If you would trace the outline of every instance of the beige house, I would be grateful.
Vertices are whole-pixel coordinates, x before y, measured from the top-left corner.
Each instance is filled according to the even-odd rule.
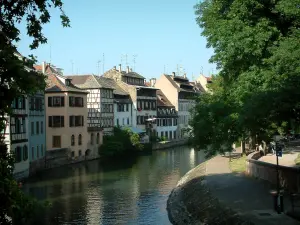
[[[208,91],[207,84],[212,83],[212,79],[211,77],[207,77],[203,75],[200,75],[198,79],[197,79],[195,83],[199,83],[204,89],[206,91]]]
[[[77,87],[72,84],[71,80],[63,76],[60,70],[48,64],[42,64],[42,70],[47,76],[47,87],[45,91],[46,124],[46,146],[47,152],[60,152],[63,154],[68,154],[69,158],[76,161],[98,157],[98,149],[102,142],[103,132],[100,130],[96,132],[88,132],[87,117],[88,119],[87,100],[88,92]]]
[[[163,74],[160,78],[156,80],[155,85],[156,88],[160,89],[169,101],[175,108],[178,113],[178,128],[177,137],[173,138],[184,138],[186,135],[185,129],[188,128],[189,122],[191,115],[190,111],[194,106],[195,102],[194,97],[200,93],[195,90],[194,85],[190,83],[186,75],[182,76],[176,76],[174,71],[171,75]]]

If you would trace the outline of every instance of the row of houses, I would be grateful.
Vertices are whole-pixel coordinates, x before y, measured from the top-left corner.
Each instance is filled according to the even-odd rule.
[[[114,126],[127,127],[143,136],[153,136],[170,140],[170,141],[185,138],[185,130],[191,117],[190,110],[194,105],[193,97],[206,91],[206,84],[210,80],[202,75],[195,81],[191,82],[185,75],[179,76],[174,73],[161,75],[158,79],[153,78],[147,83],[145,77],[129,68],[122,70],[122,66],[114,67],[100,76],[91,74],[85,75],[63,75],[62,70],[48,63],[38,64],[34,68],[47,76],[47,86],[44,93],[38,93],[33,96],[24,96],[17,99],[12,103],[13,113],[8,119],[5,134],[5,139],[10,151],[15,152],[16,157],[15,172],[16,178],[25,177],[41,168],[52,167],[70,162],[75,162],[99,157],[99,149],[103,141],[103,135],[112,135]]]

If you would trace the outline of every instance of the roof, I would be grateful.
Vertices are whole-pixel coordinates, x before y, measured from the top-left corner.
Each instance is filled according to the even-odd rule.
[[[124,76],[136,78],[144,79],[146,78],[141,75],[135,72],[131,71],[127,73],[126,71],[122,71],[121,74],[122,72],[122,76]]]
[[[183,80],[183,81],[174,80],[173,76],[171,75],[163,74],[170,82],[178,91],[191,92],[195,92],[195,90],[193,89],[189,89],[182,87],[180,87],[180,85],[193,86],[188,80],[187,78],[180,76],[175,76],[175,78],[179,78]]]
[[[88,94],[86,93],[89,93],[75,86],[71,83],[70,86],[65,85],[61,80],[59,80],[55,74],[47,74],[47,86],[45,92],[76,92]]]
[[[163,93],[161,90],[157,90],[157,106],[160,107],[158,106],[165,107],[174,107],[174,106]]]
[[[106,85],[107,85],[114,89],[113,92],[116,95],[129,95],[129,93],[128,93],[121,88],[117,83],[117,82],[112,79],[103,77],[103,76],[99,77],[96,77],[96,79],[101,80],[101,81],[106,83]]]
[[[190,82],[190,84],[194,86],[194,90],[197,92],[206,92],[202,85],[200,83],[196,82]]]
[[[83,89],[87,89],[102,88],[113,89],[107,81],[108,78],[100,77],[93,75],[74,75],[72,76],[65,76],[68,78],[72,79],[72,83],[76,85],[78,87]]]
[[[206,77],[205,75],[205,77],[207,81],[211,81],[212,79],[212,77]]]

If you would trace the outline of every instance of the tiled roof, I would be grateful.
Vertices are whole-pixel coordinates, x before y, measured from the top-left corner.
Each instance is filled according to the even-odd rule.
[[[72,79],[72,83],[73,83],[78,87],[84,89],[103,88],[114,89],[106,82],[102,76],[100,80],[99,77],[94,75],[74,75],[72,76],[65,76],[68,78]]]
[[[114,94],[119,95],[129,95],[129,93],[128,93],[121,88],[117,83],[117,82],[112,79],[103,77],[101,76],[102,77],[98,77],[95,79],[101,80],[101,81],[106,83],[110,88],[114,89],[113,92]]]
[[[151,86],[150,82],[145,82],[145,86],[150,87],[151,87]]]
[[[197,92],[204,93],[202,92],[206,92],[202,85],[200,83],[196,82],[190,82],[190,85],[191,83],[194,87],[194,90]]]
[[[212,77],[205,77],[207,81],[211,81],[212,79]]]
[[[174,107],[174,106],[163,93],[161,90],[157,90],[157,106],[160,107],[158,106],[170,107]]]
[[[59,80],[55,74],[47,74],[47,86],[45,92],[78,92],[87,94],[88,92],[85,91],[75,86],[71,83],[70,86],[65,85],[62,81]]]
[[[122,71],[122,76],[124,76],[136,78],[144,79],[146,78],[141,75],[135,72],[129,72],[127,73],[126,71]]]

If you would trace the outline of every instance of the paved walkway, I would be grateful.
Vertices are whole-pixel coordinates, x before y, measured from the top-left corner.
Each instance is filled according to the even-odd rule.
[[[295,160],[297,157],[299,153],[297,152],[290,152],[292,153],[284,154],[283,153],[282,157],[278,157],[279,165],[288,166],[296,166],[295,164]],[[272,154],[267,154],[267,155],[262,157],[257,160],[267,162],[269,163],[276,164],[276,156]]]
[[[300,225],[300,222],[297,221],[283,214],[277,214],[273,209],[273,201],[272,197],[269,193],[270,189],[275,189],[267,182],[244,176],[245,175],[231,173],[229,166],[229,159],[221,156],[217,156],[206,163],[206,174],[205,181],[213,195],[217,197],[221,203],[231,208],[255,224],[262,225],[276,224],[281,225]],[[285,198],[284,201],[285,209],[289,208],[290,204],[289,200]]]

